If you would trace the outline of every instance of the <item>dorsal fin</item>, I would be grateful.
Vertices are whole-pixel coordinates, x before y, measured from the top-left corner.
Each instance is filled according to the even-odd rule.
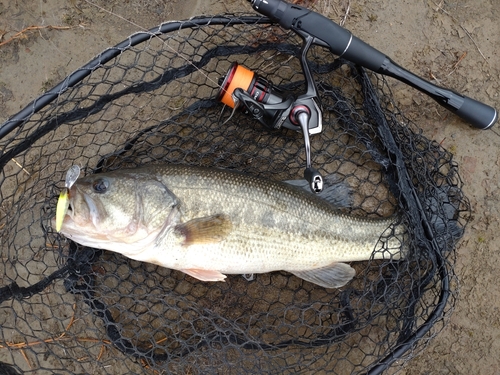
[[[351,187],[333,174],[324,177],[324,187],[321,193],[315,195],[328,202],[337,208],[348,208],[352,206],[352,199],[351,195],[352,191]],[[313,194],[310,188],[309,182],[303,179],[299,180],[292,180],[282,181],[290,185],[302,189],[312,194]]]

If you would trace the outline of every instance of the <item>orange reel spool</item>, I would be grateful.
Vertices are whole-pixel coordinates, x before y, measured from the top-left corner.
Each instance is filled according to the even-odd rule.
[[[228,72],[225,77],[218,94],[217,95],[218,100],[232,108],[236,107],[232,97],[233,92],[236,88],[240,88],[248,92],[255,78],[255,73],[248,69],[240,65],[235,61],[231,66]]]

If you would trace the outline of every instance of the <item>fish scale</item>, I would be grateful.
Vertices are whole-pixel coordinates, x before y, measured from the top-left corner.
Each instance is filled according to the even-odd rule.
[[[203,281],[222,281],[226,274],[262,273],[280,270],[288,271],[304,279],[325,287],[338,287],[344,285],[354,276],[354,270],[344,262],[368,260],[372,257],[398,259],[401,255],[400,243],[394,237],[388,245],[389,252],[373,252],[382,234],[394,221],[394,217],[382,219],[362,218],[344,214],[324,200],[307,191],[291,185],[227,170],[175,165],[152,165],[141,168],[117,171],[82,177],[70,189],[70,209],[64,218],[61,233],[81,244],[118,252],[133,259],[180,270]],[[95,186],[108,186],[105,192],[95,192]],[[395,232],[404,233],[404,227],[397,225]],[[131,233],[127,238],[127,227]]]

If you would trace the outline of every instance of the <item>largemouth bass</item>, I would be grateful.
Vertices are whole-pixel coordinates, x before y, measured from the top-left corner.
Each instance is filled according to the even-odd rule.
[[[286,183],[257,178],[232,171],[176,165],[151,165],[145,167],[92,175],[80,178],[69,189],[67,211],[59,213],[60,232],[71,240],[86,246],[114,251],[130,258],[178,270],[204,281],[223,281],[227,274],[250,274],[284,270],[310,282],[329,288],[342,287],[354,277],[355,270],[345,262],[368,260],[372,257],[399,259],[401,252],[400,241],[395,238],[387,242],[388,251],[373,253],[381,235],[391,224],[394,218],[376,219],[353,217],[341,213],[328,202],[307,191]],[[402,233],[404,228],[396,226],[396,231]]]

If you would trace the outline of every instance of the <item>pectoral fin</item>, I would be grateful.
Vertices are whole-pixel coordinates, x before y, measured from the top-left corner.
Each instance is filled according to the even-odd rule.
[[[181,271],[199,280],[204,281],[224,281],[226,277],[227,276],[223,274],[218,271],[211,270],[195,269],[183,269]]]
[[[194,219],[182,224],[177,225],[175,228],[176,233],[177,233],[184,238],[183,245],[188,246],[195,244],[202,244],[220,242],[232,231],[232,224],[228,217],[224,215],[214,215],[206,217]]]
[[[355,275],[355,269],[344,263],[335,263],[325,267],[310,270],[298,271],[290,271],[296,276],[310,282],[326,288],[338,288],[343,286],[349,282]]]

